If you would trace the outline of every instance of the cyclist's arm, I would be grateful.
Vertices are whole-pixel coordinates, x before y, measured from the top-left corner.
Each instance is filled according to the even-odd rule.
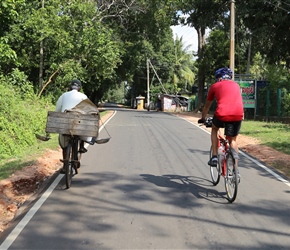
[[[56,107],[55,111],[57,112],[61,112],[62,110],[62,100],[63,96],[60,96],[58,100],[57,99]]]
[[[206,100],[202,113],[202,119],[205,120],[209,110],[211,106],[213,101]]]

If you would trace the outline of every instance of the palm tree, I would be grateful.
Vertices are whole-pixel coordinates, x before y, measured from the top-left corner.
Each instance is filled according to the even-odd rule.
[[[183,41],[183,37],[179,38],[176,35],[175,44],[174,42],[175,54],[175,63],[174,67],[173,80],[174,90],[177,92],[181,90],[182,89],[186,89],[188,84],[189,84],[191,87],[194,82],[195,78],[195,73],[196,69],[194,65],[194,61],[192,52],[190,52],[190,47],[191,45],[184,47]]]

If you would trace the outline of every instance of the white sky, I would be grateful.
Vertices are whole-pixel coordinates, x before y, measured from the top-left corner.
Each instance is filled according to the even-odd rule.
[[[180,40],[181,36],[185,47],[189,45],[191,45],[191,48],[190,46],[189,50],[197,52],[198,44],[198,39],[196,30],[194,28],[187,26],[183,26],[180,25],[176,26],[171,26],[172,32],[173,30],[173,36],[175,40],[176,36],[177,35]]]

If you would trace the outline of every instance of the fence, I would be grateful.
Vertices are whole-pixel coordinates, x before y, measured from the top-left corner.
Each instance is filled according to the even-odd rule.
[[[290,123],[290,116],[289,104],[288,106],[290,96],[289,94],[289,90],[285,88],[280,88],[273,90],[267,87],[262,88],[257,88],[256,99],[256,111],[255,109],[254,119],[260,120],[271,121],[280,121],[286,123]]]

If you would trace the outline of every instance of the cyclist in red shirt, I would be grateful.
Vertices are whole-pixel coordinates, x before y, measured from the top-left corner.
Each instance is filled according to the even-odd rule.
[[[212,157],[208,163],[208,165],[213,166],[217,166],[218,159],[217,158],[217,148],[218,142],[217,135],[219,128],[225,128],[225,135],[231,136],[230,144],[233,149],[238,153],[237,136],[239,133],[244,115],[243,103],[240,88],[238,84],[232,80],[232,73],[231,69],[227,68],[219,68],[215,73],[216,82],[210,88],[208,94],[202,113],[202,118],[198,120],[198,123],[204,123],[206,117],[214,99],[216,99],[217,105],[213,118],[212,122],[211,139],[213,147],[212,148]]]

